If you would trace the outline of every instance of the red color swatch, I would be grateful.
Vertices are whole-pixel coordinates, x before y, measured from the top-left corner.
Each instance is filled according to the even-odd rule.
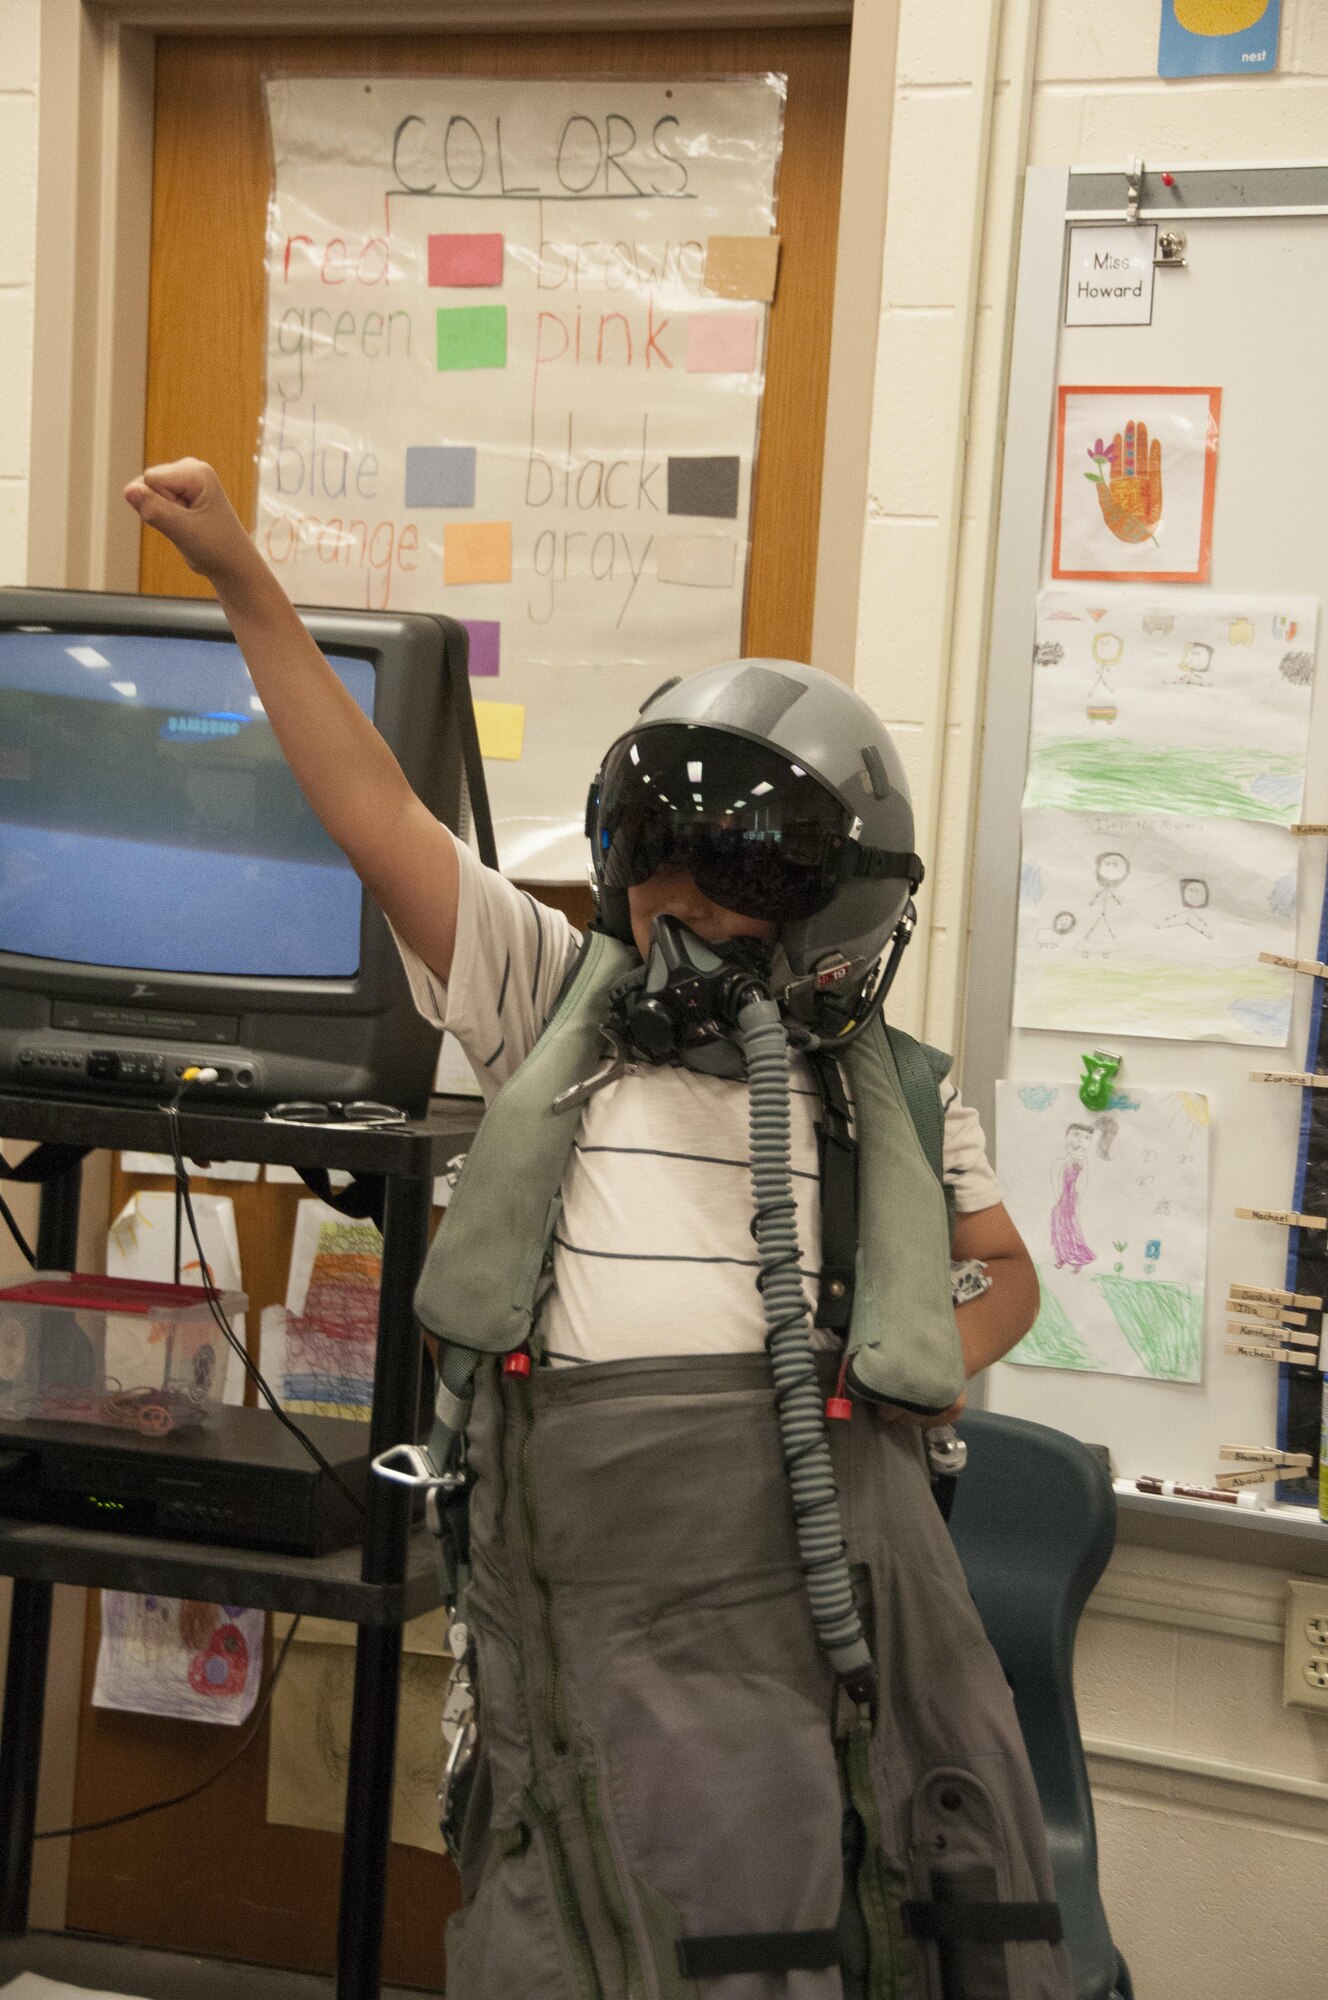
[[[504,238],[501,233],[430,234],[428,241],[428,282],[431,287],[490,287],[502,285],[503,277]]]

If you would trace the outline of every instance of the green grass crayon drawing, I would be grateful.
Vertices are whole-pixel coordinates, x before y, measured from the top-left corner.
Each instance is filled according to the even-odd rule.
[[[1029,1332],[1007,1357],[1011,1362],[1097,1372],[1102,1365],[1079,1335],[1049,1284],[1045,1272],[1036,1266],[1041,1293],[1041,1302],[1038,1316]]]
[[[1135,1279],[1103,1275],[1091,1280],[1104,1298],[1118,1327],[1148,1374],[1163,1380],[1199,1381],[1203,1329],[1201,1293],[1189,1286],[1153,1279]]]
[[[1233,818],[1290,825],[1298,818],[1303,761],[1296,757],[1235,747],[1154,745],[1125,738],[1054,737],[1034,742],[1030,750],[1024,806],[1080,811],[1165,813],[1186,816]]]

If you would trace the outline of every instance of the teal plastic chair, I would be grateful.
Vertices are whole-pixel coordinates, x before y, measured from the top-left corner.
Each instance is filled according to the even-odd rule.
[[[1115,1498],[1107,1471],[1096,1456],[1075,1439],[1046,1426],[976,1409],[965,1414],[957,1428],[968,1446],[968,1464],[957,1480],[948,1523],[975,1603],[1009,1681],[1040,1797],[1077,2000],[1133,2000],[1128,1970],[1113,1943],[1099,1892],[1095,1822],[1073,1692],[1073,1647],[1080,1614],[1110,1555],[1115,1535]]]

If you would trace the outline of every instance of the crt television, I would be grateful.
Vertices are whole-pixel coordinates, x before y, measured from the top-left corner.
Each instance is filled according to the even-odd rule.
[[[219,1080],[193,1094],[259,1108],[294,1099],[372,1099],[417,1112],[428,1099],[440,1037],[416,1013],[387,923],[300,794],[217,603],[89,592],[0,589],[0,1089],[168,1100],[191,1062],[216,1067]],[[492,847],[468,682],[466,629],[447,617],[301,609],[300,616],[340,679],[386,739],[423,802],[455,831],[461,824],[464,773],[476,826]]]

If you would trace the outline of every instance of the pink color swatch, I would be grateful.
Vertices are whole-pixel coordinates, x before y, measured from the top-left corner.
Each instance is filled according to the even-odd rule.
[[[760,316],[754,313],[707,312],[689,315],[687,323],[686,367],[689,372],[751,373],[755,370]]]
[[[504,239],[502,233],[448,233],[428,236],[428,282],[431,287],[492,287],[503,283]]]

